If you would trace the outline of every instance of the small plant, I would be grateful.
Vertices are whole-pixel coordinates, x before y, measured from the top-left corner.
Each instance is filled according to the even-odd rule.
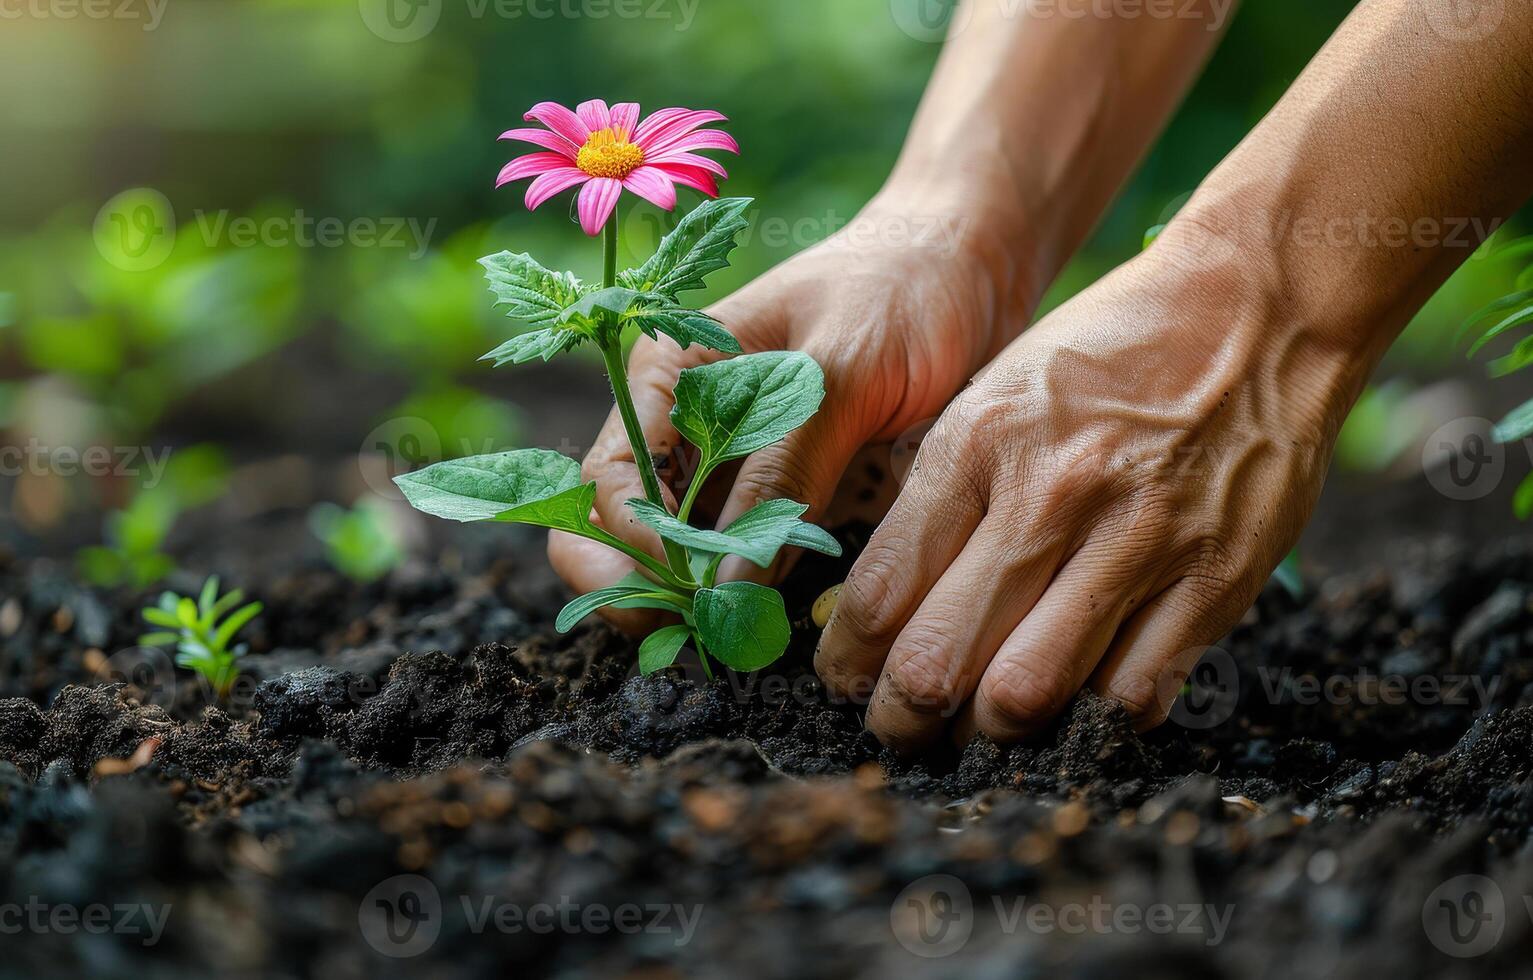
[[[602,283],[586,284],[571,273],[548,270],[527,254],[499,253],[480,259],[497,302],[529,327],[484,356],[499,366],[558,356],[589,342],[601,353],[646,495],[627,502],[638,520],[656,531],[664,543],[664,561],[624,542],[590,519],[597,485],[581,481],[579,462],[556,452],[529,448],[444,462],[395,479],[412,506],[450,520],[524,523],[584,536],[630,556],[639,570],[613,586],[578,597],[561,610],[556,625],[563,632],[602,607],[658,609],[680,615],[683,623],[662,628],[641,643],[638,663],[646,675],[671,664],[690,640],[711,677],[708,657],[737,670],[758,670],[782,656],[791,634],[782,596],[774,590],[754,583],[716,581],[721,558],[735,554],[766,568],[786,544],[838,555],[841,547],[826,531],[800,520],[808,506],[784,499],[765,501],[720,531],[695,527],[688,522],[700,488],[715,469],[779,441],[815,414],[824,395],[823,374],[815,361],[803,353],[767,352],[747,355],[720,322],[683,304],[679,294],[704,287],[705,276],[724,268],[746,221],[749,199],[716,200],[724,168],[696,150],[739,151],[732,136],[702,127],[725,118],[716,112],[666,108],[639,122],[639,106],[591,101],[572,110],[545,101],[525,114],[548,128],[514,129],[501,136],[545,148],[508,163],[496,185],[534,176],[524,203],[532,210],[556,194],[581,184],[576,208],[585,234],[604,238]],[[700,466],[674,514],[667,506],[626,380],[622,343],[629,326],[653,339],[663,333],[685,349],[694,344],[735,357],[680,372],[670,420],[700,454]],[[619,272],[616,204],[625,189],[666,210],[675,208],[677,183],[712,197],[685,216],[641,267]]]
[[[219,578],[211,575],[206,581],[196,601],[168,591],[162,594],[157,605],[142,610],[143,619],[162,629],[143,635],[139,641],[142,646],[176,645],[176,664],[196,671],[207,679],[220,698],[226,696],[238,674],[235,661],[246,652],[246,645],[230,646],[238,632],[263,609],[260,602],[252,602],[237,608],[245,596],[239,588],[219,597]]]
[[[229,465],[223,453],[216,445],[202,444],[177,450],[172,453],[158,482],[137,492],[123,510],[109,513],[104,522],[104,545],[82,548],[75,557],[82,576],[95,585],[108,588],[122,586],[144,590],[175,570],[175,561],[163,551],[165,541],[180,514],[218,498],[226,489]]]
[[[1518,276],[1513,293],[1492,303],[1472,316],[1464,325],[1462,333],[1467,334],[1484,328],[1467,352],[1472,358],[1491,342],[1533,325],[1533,262]],[[1533,366],[1533,332],[1526,332],[1509,352],[1489,362],[1488,373],[1493,378],[1501,378]],[[1517,442],[1533,434],[1533,400],[1529,400],[1513,410],[1495,426],[1494,437],[1500,443]],[[1517,488],[1514,497],[1514,510],[1519,519],[1527,520],[1533,513],[1533,472]],[[1504,258],[1533,257],[1533,236],[1508,243],[1498,254]]]
[[[366,583],[379,579],[398,565],[404,556],[398,536],[383,505],[365,498],[350,511],[332,503],[323,503],[310,510],[309,525],[316,537],[325,545],[327,558],[336,569],[356,581]]]

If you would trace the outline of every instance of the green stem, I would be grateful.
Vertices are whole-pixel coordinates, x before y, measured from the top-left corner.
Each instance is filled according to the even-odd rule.
[[[641,479],[646,498],[657,507],[666,508],[659,481],[643,430],[634,405],[621,350],[621,325],[612,323],[603,333],[599,345],[617,406]],[[617,218],[615,212],[604,230],[604,285],[609,288],[615,284],[617,253]],[[662,540],[668,562],[675,577],[690,588],[695,585],[685,550],[671,541]]]
[[[616,283],[618,233],[616,212],[615,211],[604,228],[604,264],[603,283],[605,288],[612,288]]]
[[[687,522],[692,508],[700,491],[710,472],[701,465],[694,474],[679,508],[677,518],[683,522]]]

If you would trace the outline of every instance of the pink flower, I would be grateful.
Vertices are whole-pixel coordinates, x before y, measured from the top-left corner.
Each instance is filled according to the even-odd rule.
[[[693,151],[711,149],[740,153],[735,139],[722,131],[700,129],[706,124],[727,119],[717,111],[668,108],[657,111],[640,123],[638,103],[620,103],[610,107],[600,99],[582,103],[575,112],[553,102],[541,102],[526,113],[525,120],[541,122],[549,128],[512,129],[498,137],[535,144],[547,150],[514,159],[501,170],[495,186],[534,176],[524,201],[530,211],[561,191],[580,184],[578,211],[583,231],[592,237],[600,234],[624,188],[666,210],[674,209],[677,198],[675,184],[691,187],[711,197],[718,197],[716,178],[728,178],[724,166]]]

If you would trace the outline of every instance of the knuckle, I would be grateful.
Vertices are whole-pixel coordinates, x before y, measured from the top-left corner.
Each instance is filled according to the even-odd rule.
[[[905,562],[884,546],[870,545],[847,578],[834,616],[838,625],[848,627],[865,643],[889,645],[895,639],[902,624],[900,620],[900,597],[905,588]]]
[[[1166,696],[1176,692],[1180,687],[1167,682],[1172,675],[1154,676],[1135,671],[1114,678],[1101,692],[1104,696],[1122,704],[1130,718],[1139,726],[1155,726],[1166,719],[1171,705]],[[1167,665],[1167,671],[1171,671],[1171,665]]]
[[[949,648],[952,633],[927,624],[909,628],[901,637],[900,645],[907,648],[907,652],[890,657],[895,663],[886,675],[887,688],[893,699],[912,712],[919,714],[945,714],[951,711],[954,686]]]
[[[1028,660],[1008,659],[996,663],[993,675],[987,677],[982,685],[983,695],[994,716],[983,720],[980,727],[993,737],[1004,738],[1055,717],[1067,707],[1074,693],[1062,674],[1051,672]]]
[[[753,459],[748,467],[739,474],[733,491],[738,497],[755,501],[785,497],[799,503],[811,503],[814,496],[812,482],[801,457],[781,452],[774,452],[761,458]]]

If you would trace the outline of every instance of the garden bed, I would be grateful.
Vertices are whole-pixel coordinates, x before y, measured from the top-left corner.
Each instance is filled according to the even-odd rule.
[[[849,533],[847,559],[809,558],[787,594],[795,646],[763,674],[706,682],[680,668],[639,678],[631,643],[594,622],[562,637],[550,625],[563,595],[532,536],[466,536],[435,564],[407,563],[378,586],[358,586],[314,566],[258,567],[226,553],[203,559],[267,606],[249,630],[248,678],[220,708],[189,680],[130,652],[144,596],[90,592],[54,562],[11,559],[0,574],[0,908],[108,908],[101,934],[59,920],[5,939],[6,966],[30,975],[505,975],[888,975],[919,967],[950,975],[1413,975],[1526,969],[1533,881],[1533,662],[1524,657],[1533,623],[1533,549],[1518,540],[1481,550],[1437,542],[1392,568],[1318,583],[1304,602],[1271,587],[1223,646],[1240,675],[1219,725],[1169,725],[1140,737],[1115,705],[1085,696],[1045,737],[1008,749],[984,742],[903,762],[880,750],[852,707],[829,702],[812,675],[809,602],[843,573],[863,534]],[[1478,959],[1431,912],[1466,874],[1489,874],[1502,893],[1479,906],[1501,938]],[[300,531],[281,523],[241,530],[272,545]]]

